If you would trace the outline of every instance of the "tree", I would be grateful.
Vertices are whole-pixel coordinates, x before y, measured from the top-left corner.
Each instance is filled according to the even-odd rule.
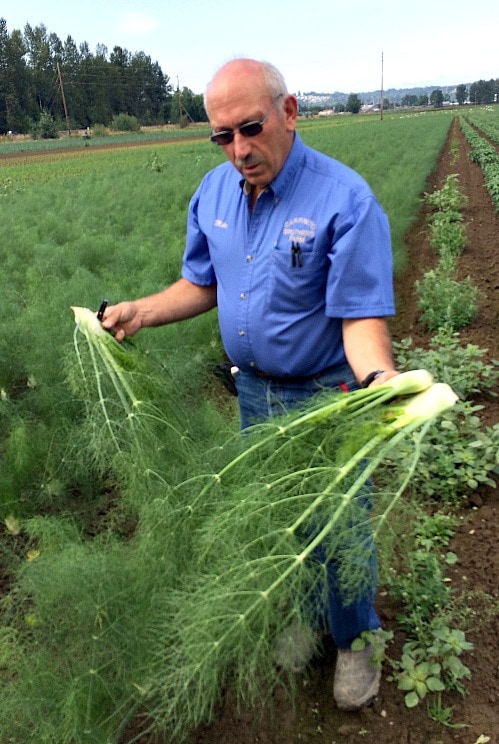
[[[14,31],[9,37],[5,19],[0,18],[0,132],[4,133],[10,131],[24,131],[27,125],[27,120],[31,113],[31,81],[24,57],[26,53],[26,48],[20,31]]]
[[[52,55],[52,48],[54,44],[54,38],[49,38],[46,27],[42,25],[33,28],[27,23],[24,30],[24,38],[26,46],[28,68],[30,69],[31,77],[34,88],[37,106],[36,118],[40,117],[40,110],[51,111],[56,94],[58,83],[56,62]]]
[[[434,89],[430,95],[430,103],[436,108],[441,108],[443,105],[444,97],[442,91],[439,89]]]
[[[456,87],[456,100],[459,105],[463,105],[467,99],[468,92],[465,84],[461,84]]]
[[[357,94],[350,94],[348,98],[345,110],[350,113],[354,114],[358,114],[361,108],[362,104],[361,100],[358,98]]]
[[[483,104],[490,104],[494,102],[496,91],[496,82],[492,79],[488,81],[482,80],[473,83],[470,87],[470,92],[469,96],[470,102],[476,105]]]
[[[5,19],[0,18],[0,132],[5,133],[8,129],[8,91],[9,87],[8,82],[8,36],[6,23]]]
[[[419,100],[417,95],[409,94],[405,94],[401,100],[401,105],[404,106],[408,106],[410,107],[417,106]]]
[[[170,110],[169,121],[177,123],[182,123],[206,121],[207,118],[204,106],[203,94],[194,94],[192,90],[184,86],[181,91],[177,89],[176,93],[170,100]]]
[[[107,48],[103,46],[98,46],[95,55],[90,54],[81,44],[80,49],[83,54],[80,70],[80,85],[84,88],[86,104],[85,109],[85,118],[81,123],[83,127],[95,125],[97,123],[107,126],[111,123],[114,113],[111,106],[110,96],[111,74],[111,68],[107,58]]]

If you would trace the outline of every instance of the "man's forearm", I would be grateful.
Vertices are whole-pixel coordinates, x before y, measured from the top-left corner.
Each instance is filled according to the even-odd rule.
[[[141,320],[141,327],[148,327],[164,325],[197,316],[215,307],[217,303],[216,296],[216,285],[206,287],[193,284],[187,280],[182,278],[162,291],[152,295],[134,301]]]
[[[133,335],[143,328],[164,325],[179,321],[199,315],[215,307],[217,303],[217,292],[216,285],[205,287],[194,284],[182,278],[162,291],[133,301],[124,302],[108,307],[105,311],[103,318],[103,327],[109,330],[114,330],[116,341],[122,341],[124,337]]]
[[[360,319],[343,319],[343,340],[346,357],[355,374],[357,381],[361,382],[371,373],[377,370],[382,370],[383,374],[379,375],[375,382],[379,384],[397,374],[394,365],[391,338],[385,318],[364,318]]]

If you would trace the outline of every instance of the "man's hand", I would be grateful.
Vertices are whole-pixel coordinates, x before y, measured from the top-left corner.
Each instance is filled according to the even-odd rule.
[[[115,331],[115,337],[116,341],[121,342],[127,336],[132,336],[142,328],[141,314],[136,303],[127,301],[107,307],[104,313],[102,323],[103,329]]]
[[[377,375],[373,381],[368,387],[373,387],[384,384],[390,379],[395,376],[399,375],[401,373],[396,370],[390,369],[392,370],[384,370],[381,374]]]
[[[127,301],[107,307],[103,315],[102,324],[105,329],[114,331],[116,340],[120,342],[124,339],[125,335],[132,336],[143,327],[155,327],[176,322],[197,316],[214,308],[217,303],[217,285],[204,286],[196,285],[185,279],[181,278],[176,282],[158,293],[132,301]]]

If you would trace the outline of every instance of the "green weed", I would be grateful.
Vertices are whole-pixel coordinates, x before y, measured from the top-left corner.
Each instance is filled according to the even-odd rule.
[[[430,515],[421,512],[411,532],[415,546],[404,555],[400,571],[393,567],[388,571],[387,584],[392,595],[401,599],[404,604],[404,612],[397,618],[407,637],[400,660],[389,660],[392,668],[392,679],[405,694],[405,704],[410,708],[417,706],[428,694],[456,690],[463,694],[465,690],[463,680],[470,678],[470,671],[460,658],[463,653],[472,649],[472,644],[466,641],[464,632],[460,629],[451,627],[451,615],[449,611],[453,591],[445,578],[445,566],[457,562],[457,556],[451,552],[443,552],[452,537],[457,521],[455,517],[441,513]]]
[[[499,381],[499,362],[495,360],[486,361],[487,349],[481,349],[477,345],[469,343],[465,346],[461,345],[459,332],[455,331],[445,326],[438,329],[434,336],[429,340],[428,348],[414,347],[411,336],[399,342],[394,342],[394,350],[398,368],[402,370],[423,368],[429,370],[437,381],[448,383],[463,401],[476,393],[485,392],[494,395]]]
[[[480,292],[473,284],[469,276],[460,281],[449,275],[447,268],[438,267],[425,273],[423,279],[416,281],[415,286],[419,296],[419,307],[421,311],[421,320],[430,332],[438,331],[442,326],[452,330],[458,330],[470,324],[477,315]]]

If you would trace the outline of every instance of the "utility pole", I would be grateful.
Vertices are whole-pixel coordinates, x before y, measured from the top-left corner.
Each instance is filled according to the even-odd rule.
[[[382,50],[381,57],[381,91],[380,112],[380,120],[383,120],[383,108],[384,90],[383,88],[384,84],[383,77],[384,73],[383,68],[383,52]]]
[[[179,125],[182,126],[183,116],[183,109],[181,93],[179,81],[179,79],[177,76],[177,92],[178,98],[179,120]]]
[[[57,68],[59,80],[61,91],[62,99],[65,115],[66,125],[69,137],[71,134],[69,119],[68,114],[65,97],[62,78],[59,62],[57,60]]]

